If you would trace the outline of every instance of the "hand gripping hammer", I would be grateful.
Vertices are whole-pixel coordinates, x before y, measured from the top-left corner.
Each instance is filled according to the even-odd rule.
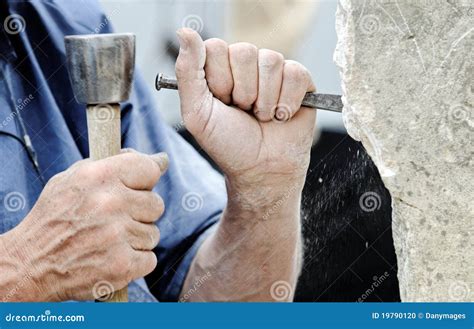
[[[86,104],[88,135],[90,159],[97,160],[118,154],[121,148],[120,108],[119,102],[129,99],[133,77],[135,58],[135,36],[131,34],[95,34],[93,35],[73,35],[65,37],[65,44],[68,68],[70,80],[76,100],[80,103]],[[109,294],[109,298],[100,298],[101,301],[116,302],[128,302],[128,292],[125,288]]]

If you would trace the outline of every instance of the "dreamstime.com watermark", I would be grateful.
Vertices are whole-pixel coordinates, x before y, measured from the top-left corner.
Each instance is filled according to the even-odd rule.
[[[273,204],[271,208],[267,209],[262,218],[265,222],[267,220],[281,208],[284,204],[293,194],[297,188],[297,185],[293,185],[288,189],[282,197]]]
[[[1,300],[3,302],[7,302],[11,301],[14,297],[21,293],[21,292],[27,285],[32,279],[32,275],[29,273],[27,273]]]
[[[23,99],[19,98],[17,101],[17,104],[15,104],[16,111],[13,111],[6,117],[1,121],[0,122],[0,129],[2,129],[12,122],[17,114],[18,113],[22,111],[34,100],[34,97],[31,93],[24,98]]]
[[[374,293],[377,288],[382,285],[383,282],[390,276],[388,272],[384,272],[380,277],[375,276],[373,277],[373,281],[370,287],[358,298],[357,302],[363,302],[373,293]]]
[[[187,292],[183,294],[179,300],[179,302],[185,302],[189,300],[191,296],[197,292],[204,283],[205,282],[211,278],[212,276],[211,272],[208,271],[206,274],[197,279],[196,280],[193,285]]]
[[[4,320],[8,323],[15,323],[19,322],[26,323],[35,323],[56,322],[85,322],[85,316],[76,314],[72,315],[66,314],[68,315],[56,315],[52,314],[50,310],[45,310],[45,312],[41,314],[15,314],[9,313],[5,316]]]
[[[118,8],[116,8],[109,13],[104,15],[103,19],[99,25],[93,30],[95,34],[103,33],[101,32],[108,26],[111,21],[111,17],[113,16],[120,11],[120,7]]]

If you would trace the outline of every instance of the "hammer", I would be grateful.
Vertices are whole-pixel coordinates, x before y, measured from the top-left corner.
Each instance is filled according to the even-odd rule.
[[[65,43],[68,71],[75,98],[78,103],[86,104],[89,150],[91,160],[97,160],[118,154],[121,148],[120,102],[127,100],[130,94],[133,77],[135,58],[135,35],[129,33],[121,34],[70,35],[65,37]],[[101,296],[100,301],[115,302],[128,302],[128,291],[126,287],[116,292],[112,292],[105,299]]]

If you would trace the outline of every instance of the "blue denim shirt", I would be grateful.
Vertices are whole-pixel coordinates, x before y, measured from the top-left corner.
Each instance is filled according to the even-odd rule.
[[[65,65],[64,36],[74,34],[109,33],[111,29],[110,23],[97,3],[93,0],[71,1],[40,1],[27,2],[2,0],[0,11],[2,31],[0,35],[0,120],[0,234],[13,229],[28,213],[36,201],[45,184],[53,175],[65,170],[75,162],[88,156],[88,146],[86,120],[84,106],[75,102]],[[129,287],[129,301],[177,301],[186,274],[198,247],[214,228],[226,201],[225,187],[222,177],[210,167],[206,161],[171,128],[164,123],[142,78],[136,73],[134,79],[133,91],[129,101],[121,105],[122,117],[122,146],[133,148],[145,153],[168,152],[170,159],[169,169],[154,189],[165,201],[166,211],[157,224],[162,232],[159,246],[154,250],[158,258],[158,265],[149,277],[132,282]],[[32,147],[27,147],[30,138]]]

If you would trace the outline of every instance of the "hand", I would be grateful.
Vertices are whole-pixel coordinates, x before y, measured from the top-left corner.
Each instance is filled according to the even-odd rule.
[[[239,43],[228,46],[224,41],[217,39],[210,39],[204,42],[197,33],[190,29],[179,29],[178,34],[181,49],[176,64],[176,73],[178,81],[182,115],[186,126],[203,148],[221,168],[230,183],[254,188],[269,185],[275,188],[279,185],[283,186],[288,182],[299,182],[303,184],[308,164],[315,123],[316,110],[300,107],[305,92],[316,91],[307,69],[297,62],[285,60],[281,54],[267,49],[258,49],[253,44]]]
[[[159,230],[154,223],[162,214],[164,210],[163,200],[156,194],[151,191],[166,168],[168,162],[166,154],[159,154],[150,156],[134,152],[128,152],[105,159],[93,162],[89,160],[80,161],[67,170],[53,177],[45,187],[33,209],[19,226],[6,234],[4,242],[10,257],[16,260],[17,265],[31,286],[21,291],[21,299],[43,301],[88,300],[100,297],[101,290],[117,290],[126,286],[130,281],[150,273],[156,266],[157,260],[152,250],[159,242]],[[100,287],[94,285],[101,282],[106,286]]]

